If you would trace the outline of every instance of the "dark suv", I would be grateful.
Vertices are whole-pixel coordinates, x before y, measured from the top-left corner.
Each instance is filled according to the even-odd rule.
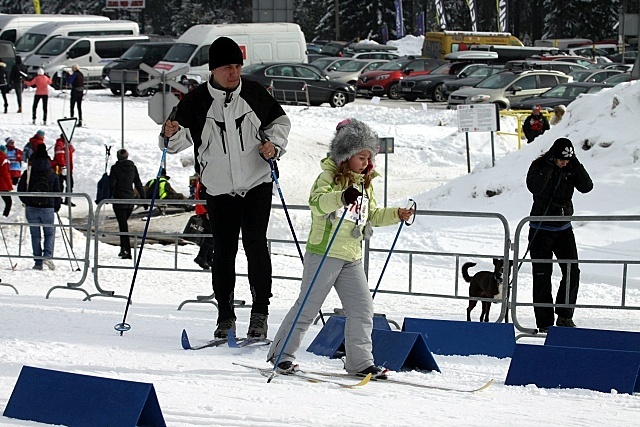
[[[406,77],[429,74],[432,70],[448,62],[438,59],[410,57],[400,58],[389,62],[374,71],[371,71],[361,74],[357,82],[357,94],[367,97],[387,95],[391,99],[400,99],[400,81]]]
[[[104,66],[102,73],[102,86],[110,89],[114,95],[119,95],[121,90],[121,84],[112,82],[109,73],[113,70],[137,70],[139,74],[139,84],[148,81],[149,77],[147,73],[139,69],[140,64],[144,63],[152,67],[158,63],[164,56],[169,49],[173,46],[174,42],[141,42],[132,46],[119,58]],[[139,90],[135,84],[125,84],[125,91],[131,91],[134,96],[145,96],[149,93],[149,89]]]
[[[414,101],[420,98],[425,98],[433,100],[435,102],[442,102],[447,100],[442,91],[443,86],[446,81],[454,79],[459,76],[467,76],[469,73],[478,68],[487,67],[483,64],[473,64],[469,62],[455,62],[441,65],[437,68],[427,75],[423,75],[407,77],[400,81],[400,96],[409,101]]]

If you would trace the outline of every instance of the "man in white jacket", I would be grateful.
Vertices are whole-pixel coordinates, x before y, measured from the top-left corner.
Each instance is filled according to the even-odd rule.
[[[213,335],[217,338],[227,338],[230,328],[235,330],[234,291],[236,278],[235,265],[240,229],[248,264],[248,276],[253,300],[248,334],[248,338],[266,338],[269,300],[271,296],[272,268],[266,238],[271,208],[272,190],[271,168],[268,159],[276,160],[284,154],[291,125],[284,111],[274,98],[259,84],[240,77],[243,63],[243,52],[236,42],[226,37],[220,37],[213,42],[209,50],[209,67],[211,74],[209,81],[185,95],[178,105],[175,120],[165,122],[160,140],[160,148],[165,149],[165,137],[168,138],[167,153],[174,154],[193,146],[196,160],[196,170],[206,188],[208,209],[214,244],[212,271],[212,284],[218,307],[217,329]],[[260,130],[267,136],[266,143],[260,137]]]

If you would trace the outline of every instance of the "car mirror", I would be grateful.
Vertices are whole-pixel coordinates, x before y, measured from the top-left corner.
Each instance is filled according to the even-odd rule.
[[[411,69],[406,69],[405,68],[404,73],[408,75],[415,70]]]
[[[458,76],[458,77],[463,78],[467,77],[468,76],[466,72],[461,72]]]
[[[512,92],[515,94],[517,92],[522,90],[522,87],[518,86],[513,86],[512,88]]]
[[[334,66],[333,66],[329,68],[328,67],[327,71],[335,71],[338,69]]]

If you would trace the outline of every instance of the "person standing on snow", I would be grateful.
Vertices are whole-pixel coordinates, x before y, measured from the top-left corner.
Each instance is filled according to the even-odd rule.
[[[9,192],[13,190],[13,184],[11,179],[10,168],[10,162],[7,158],[7,147],[3,145],[0,145],[0,191],[4,191]],[[5,205],[4,210],[2,214],[4,217],[8,217],[12,206],[12,197],[9,195],[1,195]]]
[[[379,379],[386,378],[382,369],[374,365],[372,350],[373,303],[362,262],[362,240],[371,238],[373,226],[393,225],[411,218],[413,210],[396,207],[378,208],[371,181],[379,175],[374,169],[373,161],[378,150],[378,136],[364,122],[351,118],[339,123],[331,144],[329,157],[321,161],[322,172],[313,184],[309,200],[312,216],[311,230],[307,240],[302,281],[298,298],[283,320],[268,352],[267,360],[275,364],[278,356],[282,351],[289,331],[293,331],[277,367],[284,372],[295,370],[293,363],[295,351],[299,348],[304,334],[320,309],[331,289],[335,288],[347,315],[345,333],[346,370],[351,374],[363,376],[370,374]],[[322,268],[316,275],[334,233],[335,239],[324,261]],[[300,308],[315,276],[316,280],[301,313]],[[336,232],[345,208],[347,213],[340,227]],[[299,311],[298,323],[293,324]]]
[[[59,178],[61,191],[65,192],[65,186],[67,193],[72,193],[74,184],[73,177],[73,154],[76,150],[71,143],[68,143],[69,151],[68,156],[69,160],[69,164],[67,166],[66,145],[64,137],[61,133],[60,136],[56,141],[54,148],[54,157],[52,161],[52,167]],[[70,204],[73,208],[76,205],[67,197],[62,203],[66,205]],[[67,174],[69,177],[69,186],[66,186],[67,181]]]
[[[554,143],[550,150],[532,162],[527,174],[526,181],[527,188],[534,195],[530,216],[572,216],[574,212],[572,197],[575,189],[584,194],[593,190],[593,182],[583,165],[577,160],[572,142],[566,138],[559,138]],[[578,260],[578,253],[571,221],[531,221],[528,239],[531,259],[552,259],[553,255],[562,260]],[[553,303],[551,278],[552,278],[553,263],[532,263],[533,283],[533,303]],[[562,277],[556,298],[556,304],[575,304],[577,299],[580,271],[577,263],[570,263],[569,302],[565,299],[567,282],[568,263],[560,263]],[[538,330],[544,333],[554,324],[554,308],[533,306]],[[575,327],[573,320],[574,308],[556,307],[555,311],[557,315],[556,326]]]
[[[541,108],[538,104],[532,108],[532,114],[526,118],[522,128],[525,135],[527,139],[527,143],[531,143],[534,139],[540,135],[542,135],[545,131],[550,129],[549,123],[545,116],[541,114]]]
[[[137,198],[134,189],[138,192],[139,198],[144,199],[145,195],[137,168],[133,162],[128,159],[130,153],[125,149],[121,149],[117,151],[117,162],[111,167],[109,175],[110,186],[112,198],[117,199],[133,199]],[[113,204],[113,208],[119,227],[119,233],[128,233],[128,220],[133,210],[134,205],[124,204]],[[123,259],[132,259],[131,252],[130,237],[124,234],[120,236],[120,251],[118,256]]]
[[[283,109],[260,84],[241,78],[243,52],[235,41],[226,37],[219,37],[209,47],[209,67],[211,74],[209,81],[186,94],[178,104],[175,120],[165,122],[159,141],[160,148],[165,149],[164,137],[169,138],[167,152],[173,154],[193,146],[196,159],[196,169],[207,192],[207,204],[214,245],[212,272],[212,283],[218,307],[217,327],[214,333],[215,338],[227,338],[230,329],[235,329],[234,292],[236,279],[235,264],[240,230],[249,268],[248,277],[253,300],[247,337],[265,338],[267,334],[268,305],[271,297],[272,267],[266,236],[269,221],[273,188],[270,165],[265,159],[277,159],[284,153],[291,124]],[[268,140],[261,142],[260,131],[264,132]]]
[[[16,55],[15,63],[10,72],[9,81],[10,79],[10,84],[13,88],[16,94],[18,108],[17,113],[22,113],[22,104],[23,82],[27,76],[27,67],[22,63],[22,59],[20,55]]]
[[[32,124],[36,125],[36,116],[38,104],[42,99],[43,120],[42,124],[46,126],[48,107],[48,95],[49,85],[53,84],[50,77],[44,74],[44,70],[40,67],[37,72],[37,76],[32,79],[33,80],[23,82],[28,86],[36,86],[36,92],[33,103],[32,112]]]
[[[72,64],[72,73],[67,78],[67,83],[71,85],[70,106],[70,117],[74,117],[74,111],[76,104],[77,106],[79,120],[76,126],[82,127],[82,103],[84,92],[84,76],[80,70],[78,64]]]
[[[23,161],[28,163],[33,153],[35,153],[39,145],[45,145],[44,136],[45,138],[45,132],[42,130],[38,130],[34,136],[30,138],[28,142],[23,149]]]
[[[12,138],[8,137],[5,140],[7,151],[7,158],[10,162],[10,173],[13,185],[17,185],[17,184],[22,173],[21,164],[23,160],[23,151],[15,147],[15,142]]]
[[[0,57],[0,94],[2,95],[4,106],[4,114],[8,114],[8,107],[7,94],[10,88],[9,83],[9,76],[8,72],[6,68],[6,62],[5,64]]]

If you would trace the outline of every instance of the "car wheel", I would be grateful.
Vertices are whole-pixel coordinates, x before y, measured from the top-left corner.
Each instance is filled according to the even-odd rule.
[[[335,91],[337,92],[333,92],[330,98],[329,102],[331,106],[331,107],[335,108],[340,107],[344,107],[347,103],[347,96],[345,92],[339,91]]]
[[[120,90],[114,88],[110,88],[111,93],[116,96],[119,96],[120,94]]]
[[[407,101],[413,102],[417,100],[418,98],[417,96],[413,95],[405,95],[404,98]]]
[[[432,100],[435,102],[443,102],[447,100],[443,92],[443,84],[441,83],[434,88],[433,96],[432,94]]]
[[[137,97],[142,97],[147,96],[151,93],[150,92],[149,88],[141,90],[137,88],[137,85],[132,91],[133,95]]]
[[[389,99],[393,99],[395,100],[400,98],[399,89],[399,84],[400,83],[396,82],[390,85],[388,89],[387,95]]]

